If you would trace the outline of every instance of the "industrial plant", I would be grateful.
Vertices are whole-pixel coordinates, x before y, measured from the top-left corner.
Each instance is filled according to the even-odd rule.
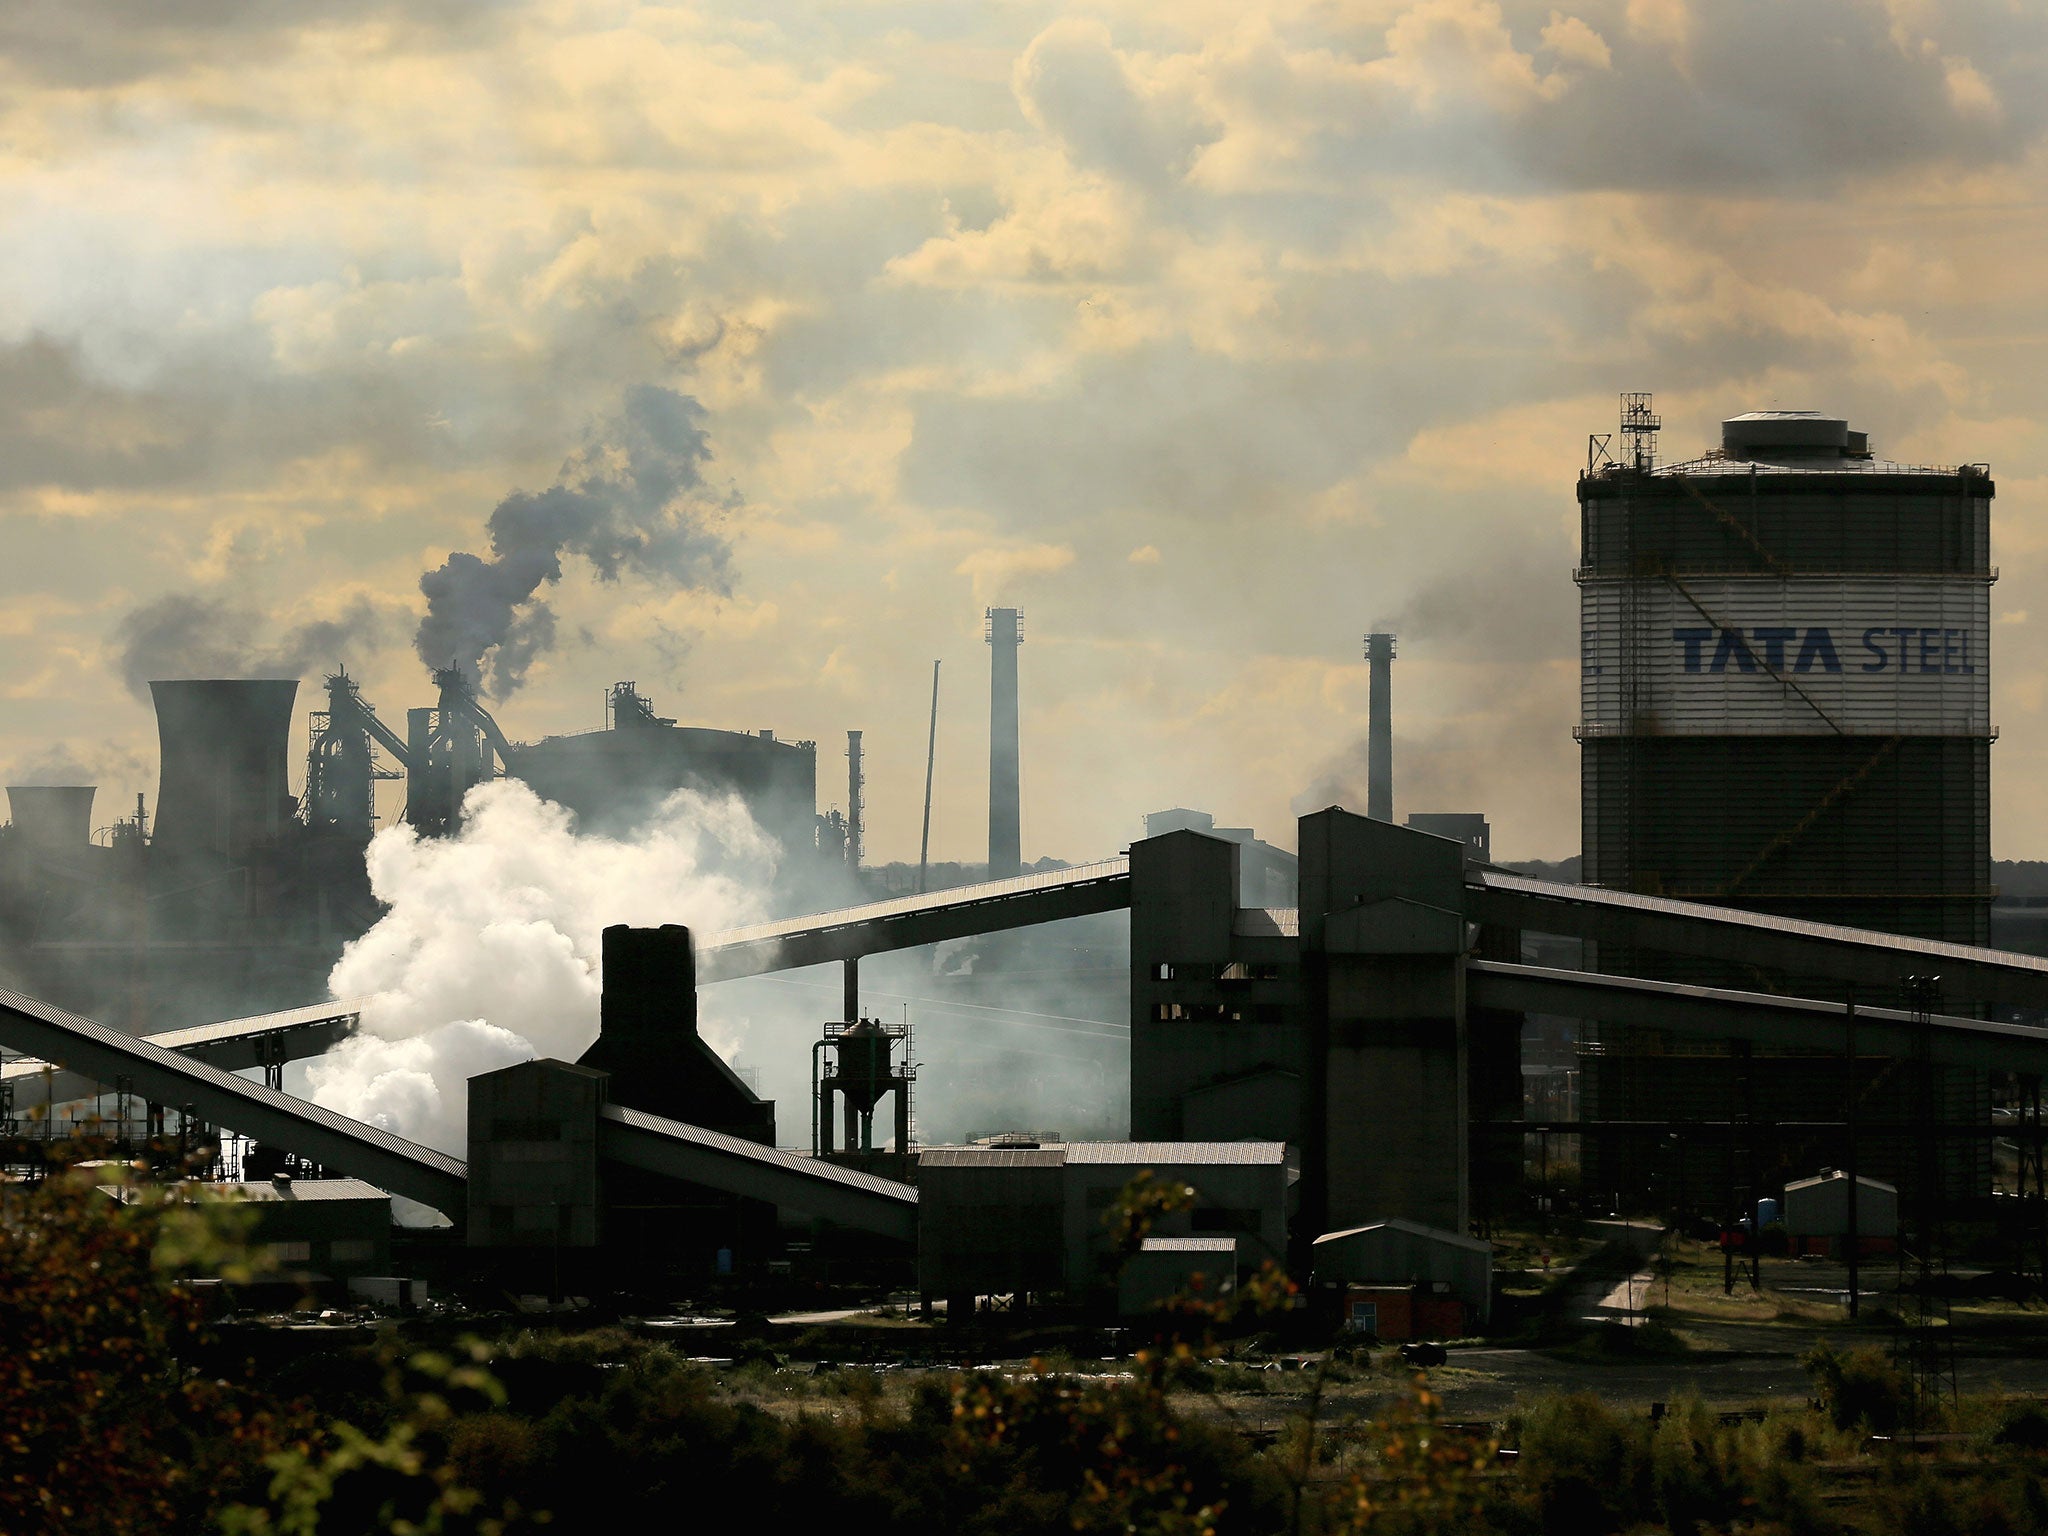
[[[1394,633],[1366,635],[1369,782],[1363,808],[1311,808],[1286,847],[1184,807],[1152,813],[1130,846],[1075,865],[1025,861],[1019,611],[989,609],[988,861],[966,882],[931,881],[927,845],[909,891],[865,883],[863,735],[849,730],[844,807],[820,813],[817,744],[676,723],[627,681],[608,691],[602,729],[516,743],[452,666],[396,730],[340,671],[310,721],[303,795],[287,783],[296,683],[266,678],[154,683],[164,765],[157,801],[94,835],[90,786],[16,787],[0,871],[22,987],[0,997],[8,1163],[31,1178],[60,1155],[25,1115],[30,1102],[113,1097],[112,1136],[163,1151],[252,1140],[237,1175],[347,1184],[335,1221],[369,1189],[439,1214],[330,1269],[368,1295],[406,1284],[675,1297],[784,1279],[911,1289],[957,1322],[995,1303],[1143,1314],[1195,1284],[1223,1294],[1268,1262],[1298,1276],[1326,1325],[1386,1338],[1481,1331],[1494,1313],[1493,1224],[1551,1203],[1550,1149],[1575,1148],[1587,1203],[1741,1235],[1792,1208],[1816,1254],[1883,1248],[1926,1273],[1943,1265],[1948,1224],[1981,1219],[2036,1289],[2048,1275],[2041,1080],[2048,1067],[2048,958],[1990,947],[1989,471],[1889,463],[1842,419],[1802,410],[1736,414],[1704,457],[1661,463],[1650,397],[1630,394],[1581,475],[1582,719],[1583,851],[1578,882],[1497,865],[1484,812],[1440,807],[1395,820]],[[498,774],[519,778],[590,830],[624,836],[677,788],[736,795],[781,850],[773,919],[719,932],[615,925],[604,930],[600,1033],[575,1060],[533,1059],[469,1078],[464,1155],[432,1149],[283,1092],[281,1066],[332,1050],[360,1021],[353,1003],[318,1000],[338,947],[377,917],[361,868],[381,779],[403,782],[405,821],[426,837],[457,832],[468,793]],[[862,962],[952,942],[992,938],[1104,913],[1127,925],[1128,1140],[1009,1128],[966,1146],[925,1143],[917,1104],[935,1085],[912,1025],[863,1008]],[[765,1101],[700,1030],[700,991],[820,967],[838,992],[805,1043],[809,1104]],[[1144,1173],[1188,1191],[1125,1264],[1111,1251],[1104,1216]]]

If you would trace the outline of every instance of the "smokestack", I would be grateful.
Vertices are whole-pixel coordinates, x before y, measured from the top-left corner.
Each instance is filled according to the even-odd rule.
[[[862,734],[861,730],[848,730],[848,744],[849,780],[847,826],[847,861],[850,868],[857,870],[862,863],[864,806],[863,801]]]
[[[7,786],[12,823],[16,833],[28,852],[39,857],[77,856],[89,846],[91,834],[91,812],[96,786]]]
[[[1369,667],[1368,793],[1367,818],[1388,822],[1393,821],[1393,788],[1391,730],[1391,663],[1395,656],[1395,634],[1373,633],[1365,636],[1365,654]]]
[[[150,681],[160,735],[160,785],[153,847],[168,855],[207,853],[234,859],[276,839],[295,807],[288,787],[287,753],[297,681],[290,679]]]
[[[989,787],[989,879],[1002,879],[1021,873],[1019,709],[1017,650],[1023,639],[1020,610],[1005,608],[987,609],[985,637],[991,648],[990,782]]]

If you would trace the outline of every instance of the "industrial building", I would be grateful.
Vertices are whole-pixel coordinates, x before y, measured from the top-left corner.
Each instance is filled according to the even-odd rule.
[[[1493,1263],[1491,1244],[1462,1233],[1433,1229],[1395,1217],[1318,1237],[1313,1244],[1312,1286],[1337,1293],[1345,1328],[1391,1342],[1420,1337],[1454,1337],[1482,1329],[1491,1312]]]
[[[1191,1263],[1220,1282],[1226,1269],[1234,1283],[1238,1268],[1285,1260],[1295,1175],[1280,1141],[1243,1140],[1222,1142],[1080,1142],[1042,1146],[925,1148],[918,1165],[920,1288],[964,1312],[979,1295],[1117,1293],[1119,1277],[1105,1216],[1133,1178],[1145,1172],[1195,1191],[1191,1208],[1163,1216],[1152,1231],[1156,1241],[1177,1243],[1144,1263],[1137,1304],[1125,1293],[1126,1310],[1142,1310],[1161,1298],[1153,1284]]]
[[[1990,850],[1989,517],[1994,486],[1984,465],[1916,466],[1881,460],[1846,420],[1811,411],[1758,411],[1727,418],[1718,448],[1686,462],[1659,464],[1650,397],[1623,396],[1620,453],[1596,437],[1577,488],[1581,512],[1583,878],[1602,887],[1971,945],[1989,941]],[[1612,1026],[1585,1049],[1581,1107],[1594,1122],[1787,1120],[1860,1100],[1865,1119],[1910,1122],[1915,1095],[1930,1092],[1944,1121],[1981,1123],[1992,1091],[1984,1072],[1934,1066],[1932,1084],[1904,1081],[1880,1060],[1811,1062],[1768,1052],[1749,1059]],[[1733,1176],[1726,1148],[1711,1140],[1607,1137],[1587,1141],[1586,1178],[1599,1191],[1719,1187]],[[1731,985],[1786,984],[1760,969],[1603,947],[1599,968]],[[1950,1194],[1989,1192],[1989,1143],[1961,1138],[1941,1149]],[[1872,1145],[1871,1169],[1902,1177],[1902,1142]],[[1825,1147],[1787,1151],[1810,1161]]]
[[[0,836],[0,978],[72,1010],[140,1032],[284,1008],[319,994],[344,945],[377,920],[362,851],[376,828],[375,785],[402,779],[405,821],[426,837],[455,831],[463,794],[493,776],[510,773],[576,813],[585,830],[622,834],[677,788],[737,798],[777,844],[778,904],[799,908],[839,889],[853,900],[861,841],[859,732],[849,732],[849,812],[816,813],[816,745],[755,733],[689,728],[659,717],[630,681],[607,692],[607,729],[524,744],[509,741],[457,668],[435,672],[436,705],[407,710],[403,733],[386,724],[345,670],[325,679],[325,708],[311,712],[303,794],[293,794],[290,775],[297,681],[275,677],[153,681],[161,773],[155,804],[94,826],[95,785],[10,785],[10,824]]]

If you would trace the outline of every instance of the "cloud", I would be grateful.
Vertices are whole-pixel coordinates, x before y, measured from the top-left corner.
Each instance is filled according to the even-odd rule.
[[[955,572],[972,578],[974,595],[977,602],[987,602],[1015,594],[1015,586],[1029,579],[1062,571],[1074,563],[1075,553],[1070,547],[1045,544],[985,548],[974,551],[955,567]]]

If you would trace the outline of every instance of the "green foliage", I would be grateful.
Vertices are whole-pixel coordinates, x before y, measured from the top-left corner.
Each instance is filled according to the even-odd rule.
[[[394,1411],[380,1435],[345,1421],[336,1422],[318,1442],[278,1452],[267,1460],[273,1474],[263,1504],[234,1504],[222,1512],[220,1528],[230,1536],[318,1536],[322,1532],[375,1532],[401,1536],[497,1536],[523,1527],[520,1507],[508,1498],[491,1505],[466,1477],[494,1475],[523,1464],[533,1439],[496,1411],[504,1405],[505,1392],[485,1366],[489,1351],[471,1343],[460,1359],[423,1351],[401,1362],[394,1351],[387,1356],[385,1390]]]
[[[174,1199],[121,1168],[78,1170],[0,1199],[0,1531],[16,1536],[47,1532],[76,1536],[176,1528],[194,1518],[222,1486],[236,1486],[272,1447],[293,1433],[287,1410],[267,1408],[224,1383],[192,1377],[184,1364],[205,1335],[200,1305],[178,1277],[189,1270],[246,1271],[246,1213],[222,1201]]]
[[[1801,1362],[1812,1378],[1824,1411],[1838,1429],[1893,1435],[1907,1416],[1909,1385],[1881,1352],[1867,1347],[1840,1354],[1824,1343],[1802,1357]]]

